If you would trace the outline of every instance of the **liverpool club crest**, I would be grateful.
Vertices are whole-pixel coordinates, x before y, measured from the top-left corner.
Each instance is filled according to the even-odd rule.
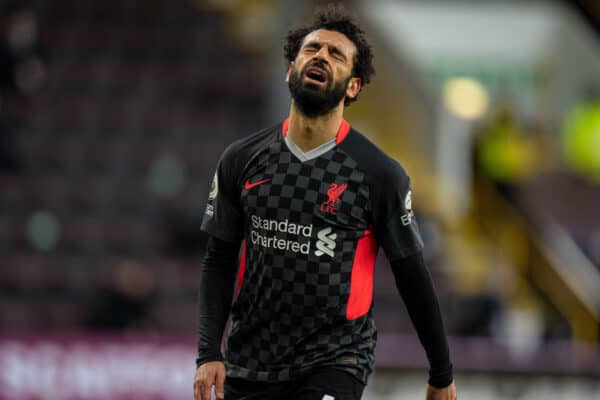
[[[324,201],[321,205],[320,210],[325,213],[329,213],[330,214],[335,215],[337,211],[337,207],[340,202],[340,197],[346,189],[348,185],[347,183],[340,184],[332,183],[327,191],[328,200]]]

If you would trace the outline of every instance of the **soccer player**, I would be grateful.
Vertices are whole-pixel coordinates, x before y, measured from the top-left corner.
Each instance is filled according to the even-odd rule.
[[[213,385],[218,399],[235,400],[359,400],[373,368],[376,330],[372,315],[373,270],[378,247],[382,246],[391,264],[397,285],[430,362],[426,400],[454,400],[456,396],[451,363],[437,298],[422,256],[422,244],[411,207],[410,181],[403,168],[343,120],[344,107],[355,101],[362,87],[368,83],[373,72],[372,51],[361,28],[340,9],[331,7],[320,11],[310,25],[288,33],[284,52],[289,63],[286,78],[293,99],[288,119],[231,144],[219,159],[201,229],[210,234],[201,274],[199,293],[199,344],[194,390],[196,400],[208,400]],[[221,341],[227,320],[231,318],[224,350],[221,354]]]

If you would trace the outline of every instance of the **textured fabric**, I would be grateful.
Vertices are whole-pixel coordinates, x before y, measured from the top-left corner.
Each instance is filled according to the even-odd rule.
[[[442,388],[447,386],[453,381],[453,369],[450,361],[448,345],[444,332],[443,322],[430,274],[426,267],[421,252],[391,263],[397,287],[403,299],[419,338],[424,347],[430,364],[429,379],[429,384],[435,387]]]
[[[220,349],[222,335],[231,307],[231,300],[235,278],[235,263],[240,243],[230,243],[211,236],[208,241],[200,276],[198,299],[198,321],[199,325],[198,340],[198,356],[196,360],[197,366],[210,361],[222,361],[223,359]]]
[[[365,387],[365,384],[345,372],[331,368],[327,368],[314,371],[304,379],[300,380],[288,398],[292,400],[360,400]]]
[[[305,152],[298,146],[293,141],[289,135],[285,135],[284,141],[287,147],[292,154],[301,161],[304,162],[317,157],[334,148],[336,144],[335,138],[309,151]]]
[[[225,385],[225,400],[279,400],[283,399],[292,400],[360,400],[365,386],[362,382],[346,372],[333,368],[326,368],[313,371],[302,378],[287,382],[280,383],[251,381],[239,378],[227,378]]]
[[[359,240],[372,232],[388,254],[401,256],[418,252],[422,244],[410,206],[409,180],[402,168],[356,131],[350,130],[337,146],[315,158],[303,161],[290,152],[283,139],[281,124],[236,142],[227,149],[219,162],[216,173],[217,190],[212,190],[201,229],[224,240],[245,238],[243,281],[239,283],[239,293],[231,310],[231,322],[225,349],[228,376],[257,381],[278,381],[294,379],[316,368],[333,366],[351,373],[365,383],[373,367],[376,330],[372,315],[371,290],[361,290],[363,299],[354,299],[360,306],[360,313],[347,314],[354,266],[371,275],[355,274],[360,279],[371,279],[377,246],[375,239],[369,242],[372,249],[356,260]],[[387,240],[385,235],[392,235],[394,240]]]

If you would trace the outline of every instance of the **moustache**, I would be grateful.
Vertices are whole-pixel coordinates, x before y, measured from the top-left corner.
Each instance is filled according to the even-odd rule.
[[[322,70],[326,73],[328,78],[330,77],[330,73],[329,66],[325,61],[317,59],[305,66],[302,72],[305,74],[308,69],[311,68],[318,68]]]

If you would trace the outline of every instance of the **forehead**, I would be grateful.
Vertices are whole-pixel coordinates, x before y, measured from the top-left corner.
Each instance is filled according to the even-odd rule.
[[[305,36],[302,45],[311,42],[317,42],[322,44],[326,44],[330,46],[334,46],[338,48],[348,55],[356,54],[357,49],[353,42],[345,35],[339,32],[324,29],[320,29],[311,32]]]

